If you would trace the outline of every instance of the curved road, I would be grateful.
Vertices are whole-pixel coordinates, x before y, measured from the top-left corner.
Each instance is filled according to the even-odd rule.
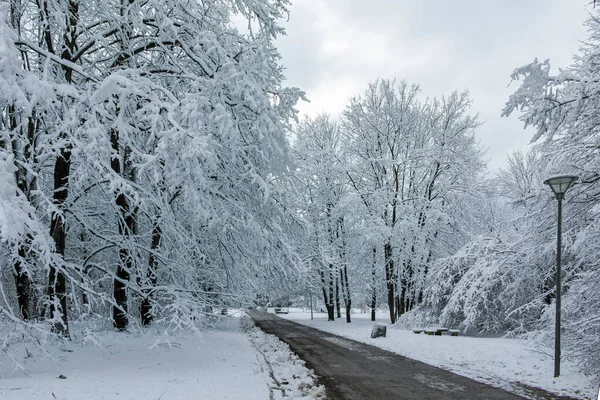
[[[325,385],[328,398],[332,400],[343,399],[353,400],[364,399],[406,399],[415,400],[436,399],[496,399],[500,400],[523,399],[519,396],[452,373],[372,346],[318,330],[256,310],[247,311],[257,326],[267,333],[276,335],[283,341],[320,376],[319,382]],[[550,394],[536,389],[532,389],[527,391],[531,399],[567,399],[562,397],[554,397]]]

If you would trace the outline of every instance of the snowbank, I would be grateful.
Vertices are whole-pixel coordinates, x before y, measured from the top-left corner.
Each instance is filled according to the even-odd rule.
[[[270,399],[277,399],[282,398],[291,399],[316,399],[325,398],[325,388],[316,383],[317,378],[312,370],[308,370],[305,366],[305,362],[292,353],[288,346],[273,335],[267,334],[256,328],[249,317],[242,317],[242,326],[246,331],[253,345],[261,355],[264,361],[262,364],[264,369],[270,377],[272,382],[270,386],[271,394]]]

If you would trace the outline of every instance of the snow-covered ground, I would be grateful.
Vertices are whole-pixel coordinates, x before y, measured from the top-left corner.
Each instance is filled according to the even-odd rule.
[[[410,358],[443,368],[464,376],[518,393],[523,393],[520,387],[524,385],[542,388],[558,394],[596,400],[600,377],[585,376],[574,362],[565,361],[561,362],[561,376],[553,379],[553,350],[542,351],[533,348],[525,342],[516,339],[437,336],[430,336],[423,334],[415,334],[411,331],[388,327],[386,338],[371,339],[370,335],[373,324],[370,320],[370,314],[352,313],[353,322],[349,324],[345,322],[345,316],[333,322],[328,322],[326,313],[314,313],[314,320],[310,320],[310,313],[305,310],[291,308],[290,313],[279,316],[332,333],[376,346]],[[384,313],[377,313],[378,323],[387,323],[389,317]]]
[[[263,358],[264,362],[260,370],[267,372],[271,379],[269,386],[271,392],[270,399],[319,399],[325,397],[325,391],[324,387],[316,385],[316,377],[312,370],[308,370],[305,366],[305,362],[291,352],[288,345],[277,339],[274,335],[266,334],[259,329],[255,327],[249,316],[242,319],[242,327],[247,333],[251,342]]]
[[[264,400],[281,398],[285,390],[286,398],[317,398],[325,392],[322,388],[314,386],[314,375],[304,367],[304,363],[289,351],[288,347],[273,336],[264,334],[247,321],[243,324],[245,333],[240,328],[239,318],[229,318],[217,323],[215,330],[203,332],[202,336],[184,335],[160,339],[155,330],[144,335],[112,332],[99,334],[103,347],[80,343],[69,343],[51,351],[53,360],[36,354],[25,359],[24,366],[28,375],[16,370],[0,351],[0,399],[5,400],[98,400],[121,399],[125,400],[248,399]],[[24,354],[30,349],[23,348],[15,350]]]

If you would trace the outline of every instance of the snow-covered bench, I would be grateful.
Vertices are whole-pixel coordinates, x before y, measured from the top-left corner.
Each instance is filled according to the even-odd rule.
[[[423,332],[428,335],[434,335],[441,336],[444,332],[448,332],[451,336],[458,336],[460,333],[460,331],[455,329],[450,329],[442,327],[433,327],[431,328],[425,328],[415,329],[411,330],[416,334],[419,334]]]

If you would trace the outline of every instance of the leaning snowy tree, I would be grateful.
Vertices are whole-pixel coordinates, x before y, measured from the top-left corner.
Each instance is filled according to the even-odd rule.
[[[284,32],[278,22],[287,12],[287,0],[193,2],[172,0],[167,2],[73,1],[45,0],[38,3],[13,1],[1,4],[0,106],[3,161],[17,188],[15,200],[7,204],[18,205],[28,219],[19,235],[5,233],[11,256],[7,260],[12,279],[6,309],[26,320],[33,312],[51,322],[55,329],[68,336],[67,309],[70,320],[112,314],[112,323],[121,330],[137,319],[144,325],[158,319],[177,327],[200,325],[211,307],[247,301],[263,282],[282,279],[298,262],[286,239],[289,217],[278,181],[288,173],[291,158],[285,133],[296,114],[294,106],[302,92],[282,86],[283,76],[273,39]],[[246,18],[250,29],[242,33],[230,23],[234,16]],[[51,235],[37,228],[41,222],[51,227]]]
[[[500,171],[495,178],[487,182],[487,199],[478,206],[487,212],[479,220],[480,224],[471,230],[471,239],[459,250],[450,256],[437,260],[429,274],[422,307],[415,313],[431,317],[438,323],[458,327],[465,331],[474,333],[491,332],[495,333],[504,332],[524,333],[535,329],[541,314],[553,295],[553,273],[554,259],[552,242],[554,235],[552,212],[553,200],[542,183],[545,165],[536,152],[531,152],[526,155],[518,153],[508,158],[508,166]],[[469,212],[476,212],[477,204],[464,203]],[[565,228],[571,228],[569,224],[565,223]]]
[[[128,290],[137,285],[142,297],[142,321],[147,324],[152,318],[149,299],[154,294],[157,277],[157,251],[167,223],[161,214],[175,212],[188,202],[193,202],[181,219],[196,218],[205,231],[228,232],[225,237],[209,235],[204,239],[196,238],[194,246],[208,240],[199,251],[205,257],[212,252],[210,265],[228,268],[229,264],[254,265],[245,257],[275,244],[269,224],[259,201],[268,199],[270,175],[284,173],[287,160],[285,134],[287,120],[294,115],[293,106],[300,92],[280,88],[282,77],[272,39],[281,31],[274,21],[285,11],[284,4],[278,2],[265,9],[253,2],[232,8],[227,2],[206,4],[175,1],[168,6],[151,3],[122,5],[120,9],[122,28],[115,29],[109,22],[103,29],[102,37],[115,34],[113,46],[95,66],[104,78],[99,85],[92,85],[91,105],[94,112],[87,121],[88,131],[94,134],[97,142],[110,143],[110,148],[103,151],[92,148],[85,152],[87,158],[109,172],[108,186],[114,194],[119,238],[117,266],[114,281],[113,323],[121,329],[127,326]],[[244,36],[230,26],[229,15],[237,12],[259,23],[258,33]],[[144,238],[137,233],[147,220],[144,216],[151,218],[147,227],[151,242],[148,262],[141,259]],[[204,282],[202,291],[224,290],[233,282],[230,271],[222,271],[226,283]],[[238,232],[261,240],[257,243],[233,240]],[[100,50],[104,42],[98,41],[89,45]],[[249,184],[245,191],[239,191],[240,183],[245,181]],[[258,249],[241,249],[243,245],[257,245]],[[260,262],[276,263],[263,256]],[[250,234],[246,229],[254,227],[259,230]]]
[[[514,71],[513,80],[523,79],[521,85],[509,99],[504,110],[504,116],[517,111],[526,126],[533,126],[537,131],[531,141],[538,143],[539,150],[550,165],[549,172],[575,172],[580,176],[578,183],[569,193],[569,202],[577,209],[565,211],[565,218],[571,221],[571,230],[566,232],[572,239],[572,259],[567,260],[567,271],[570,265],[573,272],[564,288],[565,333],[568,348],[577,354],[596,371],[600,369],[600,361],[597,350],[600,340],[600,311],[596,306],[600,300],[600,268],[598,262],[598,228],[599,224],[597,210],[600,199],[600,155],[598,151],[600,147],[600,19],[600,11],[595,9],[587,24],[591,35],[574,59],[573,64],[555,74],[551,74],[549,61],[541,62],[537,60]]]
[[[54,249],[59,257],[49,264],[33,258],[26,242],[19,246],[20,260],[13,266],[22,316],[26,319],[31,313],[44,316],[45,310],[38,311],[33,303],[33,299],[44,299],[45,295],[30,288],[41,286],[35,280],[48,273],[47,295],[50,319],[55,330],[68,336],[67,301],[67,266],[62,261],[66,248],[66,232],[64,203],[68,195],[71,149],[70,135],[78,128],[80,122],[74,119],[80,94],[73,84],[77,74],[87,75],[70,58],[75,48],[75,34],[78,22],[74,3],[49,4],[45,1],[37,4],[14,1],[2,4],[2,18],[0,29],[5,42],[3,58],[2,73],[5,82],[9,82],[12,86],[5,104],[7,123],[3,125],[7,139],[4,143],[11,145],[17,170],[15,176],[19,189],[42,218],[49,217],[50,234],[54,242]],[[47,171],[52,174],[52,183],[48,182]],[[48,171],[48,162],[53,162],[52,170]],[[23,272],[22,267],[28,264],[29,268]]]

